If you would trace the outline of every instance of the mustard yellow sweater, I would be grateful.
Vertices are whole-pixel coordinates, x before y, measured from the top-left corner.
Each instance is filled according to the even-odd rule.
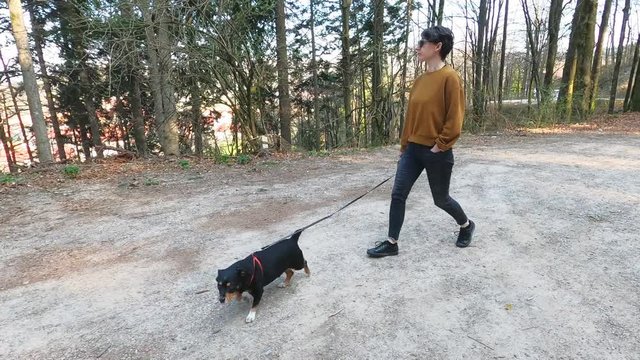
[[[437,144],[442,151],[451,149],[459,137],[461,132],[465,109],[464,87],[458,74],[450,65],[446,65],[441,69],[431,73],[425,72],[416,79],[411,90],[405,122],[401,138],[401,149],[404,150],[409,142],[430,146]]]

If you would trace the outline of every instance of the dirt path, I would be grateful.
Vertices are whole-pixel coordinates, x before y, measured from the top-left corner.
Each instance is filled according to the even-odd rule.
[[[452,193],[479,226],[472,246],[462,250],[454,246],[456,224],[432,204],[425,176],[418,181],[410,197],[398,257],[374,260],[365,257],[365,249],[385,236],[391,184],[384,186],[334,217],[304,232],[300,240],[313,276],[295,275],[290,289],[268,285],[255,323],[244,324],[248,303],[218,304],[214,281],[217,270],[335,209],[395,171],[397,148],[328,157],[260,163],[241,167],[217,166],[208,170],[154,174],[160,185],[145,186],[141,175],[122,174],[115,180],[66,182],[50,188],[19,189],[0,193],[0,358],[13,359],[228,359],[316,359],[597,358],[638,359],[640,344],[640,135],[578,134],[513,137],[466,137],[457,149]]]

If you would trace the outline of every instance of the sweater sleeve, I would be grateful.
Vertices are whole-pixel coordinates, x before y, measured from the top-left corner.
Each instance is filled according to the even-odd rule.
[[[412,122],[411,121],[412,117],[410,115],[410,109],[407,109],[405,116],[405,119],[402,131],[400,138],[400,143],[401,147],[400,151],[403,152],[406,148],[408,144],[408,141],[410,133],[409,129],[413,126]],[[410,103],[412,95],[413,95],[413,87],[412,90],[409,95],[408,98],[408,103]]]
[[[465,99],[464,90],[459,77],[456,72],[453,76],[449,76],[445,82],[445,118],[444,125],[441,132],[436,139],[436,143],[441,150],[445,151],[451,149],[459,137],[461,132],[465,110]]]

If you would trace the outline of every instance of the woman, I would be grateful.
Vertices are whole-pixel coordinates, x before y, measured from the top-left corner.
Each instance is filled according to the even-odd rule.
[[[467,247],[471,241],[476,224],[469,220],[461,207],[449,194],[450,181],[454,159],[452,148],[460,135],[464,116],[465,106],[464,89],[458,73],[444,61],[453,48],[453,34],[449,28],[436,26],[422,32],[417,52],[418,59],[427,64],[427,71],[416,79],[411,90],[405,124],[401,138],[401,154],[397,169],[390,208],[388,239],[367,250],[367,254],[372,257],[383,257],[398,254],[398,240],[404,217],[406,200],[413,185],[423,171],[426,171],[434,203],[453,217],[460,227],[459,235],[456,243],[457,247]]]

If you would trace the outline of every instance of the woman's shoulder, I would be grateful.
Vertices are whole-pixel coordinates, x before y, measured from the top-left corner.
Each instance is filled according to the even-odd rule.
[[[445,80],[449,81],[453,80],[454,81],[460,82],[462,81],[461,74],[449,64],[447,64],[442,74],[442,75],[445,79]]]
[[[460,78],[460,74],[452,65],[448,64],[442,69],[444,70],[443,75],[447,77],[453,77]]]

